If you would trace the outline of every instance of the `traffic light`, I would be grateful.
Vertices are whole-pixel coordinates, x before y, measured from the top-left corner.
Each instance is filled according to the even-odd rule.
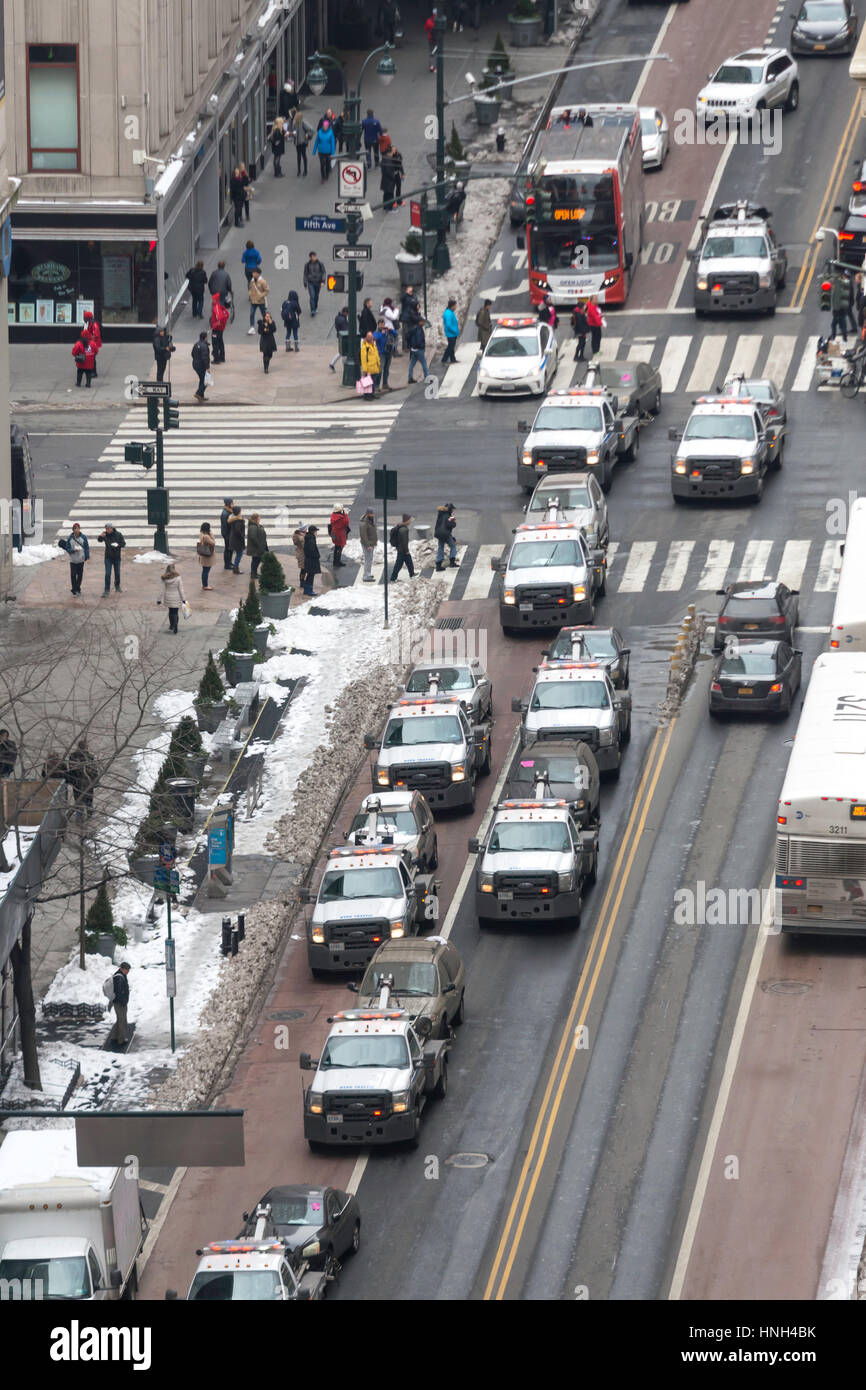
[[[537,214],[535,194],[531,193],[527,193],[525,197],[525,218],[526,224],[530,226],[534,225]]]
[[[552,220],[553,196],[551,191],[543,188],[538,190],[537,196],[538,216],[541,221],[548,221]]]
[[[364,274],[360,271],[356,271],[356,290],[362,290],[364,283]]]
[[[158,398],[151,396],[147,396],[147,424],[149,429],[156,430],[159,426],[159,402]]]
[[[163,399],[163,425],[165,430],[178,429],[180,425],[179,416],[179,401],[175,398],[167,397]]]
[[[832,285],[830,279],[824,279],[820,286],[820,308],[823,310],[831,310],[831,299]]]
[[[344,273],[332,273],[327,275],[327,289],[332,292],[344,293],[346,278]]]
[[[152,444],[138,442],[130,442],[125,445],[124,454],[125,461],[141,465],[146,469],[150,469],[154,463],[154,453]]]
[[[168,489],[164,488],[147,488],[147,519],[148,525],[164,527],[170,523],[169,500]]]

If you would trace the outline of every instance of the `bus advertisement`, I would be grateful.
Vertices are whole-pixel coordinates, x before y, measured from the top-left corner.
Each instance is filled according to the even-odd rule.
[[[527,170],[526,195],[528,265],[531,303],[540,304],[548,293],[556,305],[573,306],[578,300],[595,294],[601,304],[624,305],[643,243],[644,195],[640,118],[637,106],[598,104],[579,108],[554,108],[531,156]]]
[[[866,654],[854,652],[820,654],[814,664],[778,805],[775,889],[775,922],[783,932],[826,934],[866,934],[866,680]]]

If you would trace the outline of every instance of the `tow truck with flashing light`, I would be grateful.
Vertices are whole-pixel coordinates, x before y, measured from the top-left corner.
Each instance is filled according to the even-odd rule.
[[[504,631],[531,628],[551,628],[594,621],[595,602],[606,590],[606,552],[601,549],[589,550],[582,529],[574,522],[551,521],[538,525],[523,523],[513,530],[514,539],[507,557],[491,561],[491,568],[502,576],[499,598],[500,623]]]
[[[524,715],[521,727],[521,745],[531,739],[578,740],[587,744],[595,755],[599,770],[618,777],[624,748],[631,738],[632,698],[628,691],[614,689],[604,661],[561,663],[536,669],[536,682],[529,700],[513,699],[511,709]]]
[[[491,719],[480,719],[469,703],[458,696],[443,694],[434,674],[427,694],[401,697],[391,708],[381,739],[370,733],[364,736],[364,747],[378,752],[372,768],[373,788],[421,791],[433,811],[459,807],[474,808],[477,777],[490,773],[491,763],[490,741],[493,724]]]
[[[639,418],[620,409],[619,400],[602,386],[596,384],[565,390],[551,391],[539,408],[530,428],[526,421],[518,422],[518,430],[526,436],[517,446],[517,482],[529,494],[540,480],[562,472],[589,471],[596,476],[604,492],[608,492],[612,482],[613,469],[618,460],[633,461],[639,450]]]
[[[423,928],[434,926],[438,916],[437,885],[431,875],[419,873],[417,855],[392,845],[371,844],[338,847],[330,851],[317,894],[304,890],[299,895],[301,903],[316,903],[307,926],[308,959],[313,975],[362,970],[384,940],[415,934]]]
[[[669,431],[669,438],[679,445],[671,460],[671,485],[674,502],[715,498],[762,500],[766,471],[780,469],[783,459],[785,431],[768,426],[758,402],[747,396],[702,396],[693,401],[693,409],[682,436],[676,428]]]
[[[696,316],[700,317],[709,312],[763,310],[770,314],[775,312],[778,293],[786,286],[787,253],[776,241],[769,219],[771,214],[766,208],[742,200],[736,203],[719,206],[701,226],[702,238],[700,248],[688,253],[695,266],[693,300]]]
[[[310,1262],[321,1254],[318,1240],[294,1249],[290,1242],[274,1235],[270,1206],[256,1209],[254,1236],[211,1242],[196,1251],[199,1262],[187,1296],[187,1301],[310,1301],[323,1299],[339,1268],[337,1261],[328,1253],[321,1262],[321,1268],[314,1268]],[[176,1290],[166,1290],[165,1299],[177,1299]]]
[[[431,872],[438,866],[438,846],[437,835],[430,808],[421,793],[407,790],[389,791],[382,790],[366,796],[345,837],[350,844],[392,844],[401,850],[409,850],[424,871]]]
[[[480,926],[502,921],[523,920],[539,923],[569,920],[580,926],[584,889],[596,882],[598,862],[598,825],[581,829],[566,800],[552,799],[546,775],[536,781],[534,798],[523,800],[505,800],[497,806],[485,841],[473,837],[468,843],[469,852],[476,855],[475,902]]]
[[[300,1054],[300,1069],[316,1073],[304,1093],[304,1133],[311,1150],[323,1146],[350,1147],[404,1143],[414,1148],[418,1144],[422,1114],[431,1096],[444,1097],[447,1090],[447,1060],[450,1038],[420,1040],[406,1009],[390,1007],[390,982],[385,978],[376,1009],[342,1011],[328,1018],[332,1025],[319,1060],[313,1060],[308,1052]]]

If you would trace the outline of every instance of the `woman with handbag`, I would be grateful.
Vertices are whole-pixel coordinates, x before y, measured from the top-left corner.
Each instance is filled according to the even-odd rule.
[[[266,532],[259,514],[255,512],[250,515],[247,532],[246,554],[250,557],[250,575],[255,579],[262,559],[269,549]]]
[[[209,585],[209,576],[215,552],[215,541],[211,533],[210,523],[201,523],[200,533],[196,547],[196,551],[201,569],[201,580],[202,588],[207,589]]]
[[[244,196],[244,202],[243,206],[247,223],[250,219],[250,213],[251,199],[253,192],[252,180],[245,164],[240,164],[240,175]]]
[[[181,606],[186,607],[186,600],[182,580],[174,564],[169,564],[160,577],[162,588],[162,596],[156,600],[158,605],[164,604],[168,609],[169,629],[173,634],[178,634],[178,620]]]
[[[369,400],[374,399],[377,385],[380,378],[381,368],[381,361],[376,343],[372,332],[368,332],[361,343],[360,350],[361,379],[359,383],[362,389],[361,394]]]
[[[276,339],[276,325],[269,311],[266,311],[263,318],[258,325],[260,337],[260,348],[263,358],[264,374],[268,373],[271,360],[276,351],[277,346]]]

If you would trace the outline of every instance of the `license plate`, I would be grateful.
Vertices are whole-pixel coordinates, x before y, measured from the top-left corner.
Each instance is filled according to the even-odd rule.
[[[326,1114],[326,1122],[333,1125],[342,1123],[344,1117],[340,1114]]]
[[[742,688],[738,688],[738,695],[744,696],[743,695],[747,696],[753,694],[753,690],[750,688]]]
[[[513,891],[501,890],[498,895],[500,901],[509,901],[513,900]]]
[[[333,952],[339,952],[344,950],[345,943],[341,942],[335,942],[331,944],[331,948]]]
[[[521,603],[519,606],[519,611],[527,613],[531,613],[533,611],[533,607],[531,603]]]
[[[754,624],[744,624],[745,630],[749,631],[758,630],[758,625],[753,623]]]
[[[501,384],[499,389],[503,391],[513,391],[516,387],[512,384]]]
[[[814,51],[823,51],[826,49],[826,45],[822,43],[815,43],[814,46]]]

